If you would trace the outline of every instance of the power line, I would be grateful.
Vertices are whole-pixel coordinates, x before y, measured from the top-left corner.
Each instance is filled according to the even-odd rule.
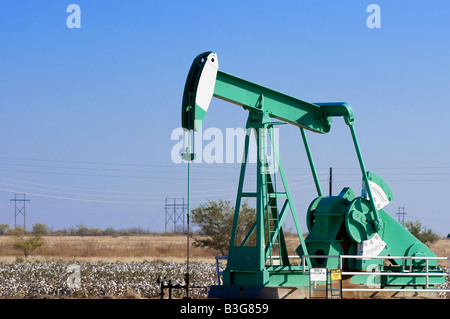
[[[91,193],[77,193],[64,191],[54,190],[46,190],[39,187],[31,187],[27,186],[26,189],[33,190],[38,190],[46,192],[53,193],[78,196],[97,197],[115,198],[136,199],[140,199],[159,198],[164,198],[164,196],[151,196],[153,197],[147,196],[128,196],[130,195],[122,196],[118,196],[117,194],[111,195],[102,195]],[[24,186],[12,184],[10,183],[5,183],[0,181],[0,184],[13,187],[24,187]]]
[[[171,190],[166,192],[127,192],[113,191],[98,189],[77,188],[19,181],[21,183],[43,186],[54,189],[46,189],[1,182],[0,183],[8,187],[8,189],[2,188],[3,191],[14,193],[20,193],[26,190],[40,191],[32,193],[34,196],[75,201],[117,204],[140,204],[154,205],[159,204],[148,200],[164,198],[167,193],[171,193],[184,194],[184,191],[175,192]],[[158,171],[148,170],[120,169],[110,168],[76,167],[45,165],[0,163],[0,165],[28,166],[44,168],[65,169],[96,171],[109,171],[141,173],[160,173],[167,172],[179,174],[178,170],[171,170],[174,168],[185,168],[181,165],[174,165],[170,166],[162,165],[136,164],[91,162],[71,161],[30,159],[6,157],[0,157],[1,159],[57,163],[69,163],[87,165],[112,165],[136,167],[170,167],[171,171],[161,170]],[[57,172],[14,170],[7,170],[9,172],[81,176],[96,177],[109,177],[149,179],[154,180],[159,178],[146,176],[88,174],[68,172]],[[192,197],[203,198],[210,196],[214,196],[235,195],[235,187],[228,188],[201,190],[193,190]],[[312,186],[310,174],[291,173],[289,181],[290,186],[298,185],[295,189],[304,189]],[[225,174],[229,175],[229,172],[221,172],[225,168],[231,168],[231,167],[220,165],[220,167],[213,167],[217,171],[214,178],[196,177],[196,181],[235,181],[235,178],[222,178],[219,174]],[[330,167],[330,194],[332,182],[336,182],[334,177],[345,175],[352,176],[361,175],[356,173],[344,173],[339,171],[346,170],[353,170],[359,168],[337,168],[333,167],[333,173]],[[423,182],[435,182],[450,181],[446,178],[418,179],[392,179],[391,177],[390,182],[408,182],[412,181]],[[414,173],[404,173],[394,172],[387,175],[446,175],[450,174],[446,172],[444,173],[431,172],[427,173],[418,172]],[[442,166],[416,166],[408,169],[446,169],[450,167]],[[142,202],[135,202],[119,200],[100,200],[99,198],[118,198],[131,200],[142,199]],[[209,172],[202,172],[206,168],[212,168],[207,165],[203,165],[197,174],[207,174],[211,176]],[[184,180],[186,177],[172,177],[165,175],[164,180],[172,179],[175,180]],[[61,189],[78,190],[90,192],[89,194],[61,190]],[[325,179],[326,170],[318,174],[321,181]],[[338,183],[347,182],[355,182],[356,180],[343,179],[341,180],[337,179]],[[408,168],[385,167],[379,169],[396,169],[403,170]],[[0,177],[0,179],[12,181],[18,182],[15,180]],[[290,168],[296,170],[302,170],[305,168]],[[130,194],[139,195],[144,196],[130,196]],[[19,189],[9,189],[10,186]],[[63,196],[54,195],[51,194],[62,194]],[[87,199],[78,197],[91,197]],[[255,182],[251,179],[246,181]],[[98,199],[91,199],[95,197]]]
[[[137,179],[149,179],[156,180],[154,179],[173,180],[184,180],[186,177],[176,177],[166,176],[156,177],[152,176],[120,175],[94,174],[73,173],[67,172],[60,172],[38,171],[23,170],[7,169],[0,169],[0,171],[12,172],[16,173],[37,174],[51,175],[68,176],[79,176],[101,178],[114,178]],[[450,181],[450,178],[443,177],[445,178],[417,179],[400,179],[390,178],[389,180],[393,182],[441,182]],[[231,178],[221,177],[219,171],[213,175],[217,177],[196,177],[195,180],[206,181],[235,181],[235,178]],[[424,176],[431,175],[449,175],[450,173],[440,173],[420,174],[416,174],[406,173],[404,174],[396,174],[399,175],[420,175]],[[360,174],[338,174],[334,173],[333,176],[340,175],[344,175],[348,176],[352,175],[356,176]],[[348,182],[353,180],[338,180],[341,182]],[[210,176],[212,175],[209,173],[204,173]],[[229,175],[229,173],[221,173],[225,174]],[[395,175],[394,173],[389,175]]]
[[[168,165],[146,164],[129,163],[109,162],[84,161],[64,160],[42,159],[12,157],[0,157],[0,160],[27,161],[42,162],[67,163],[89,165],[119,166],[138,167],[149,167],[162,168],[164,167],[173,169],[175,167],[184,167],[180,164]],[[450,166],[404,166],[398,167],[392,166],[394,167],[372,167],[372,169],[382,170],[383,169],[389,170],[422,169],[450,169]],[[359,170],[359,167],[335,167],[334,165],[334,169],[341,170]],[[309,167],[284,167],[287,169],[309,170]],[[240,165],[240,163],[213,163],[216,165],[222,165],[226,164],[228,168],[231,164]],[[217,167],[205,166],[201,167],[204,168],[210,168],[212,169]],[[318,168],[319,169],[328,169],[326,168]],[[206,164],[204,163],[198,163],[201,164]]]
[[[10,178],[0,177],[0,181],[1,179],[18,183],[28,184],[53,188],[75,190],[80,191],[97,192],[102,193],[125,194],[141,194],[146,195],[163,194],[167,194],[168,192],[180,194],[186,191],[175,192],[171,191],[156,191],[149,192],[151,191],[138,192],[120,191],[99,189],[85,188],[64,186],[58,185],[54,185],[39,183],[24,181]],[[197,193],[218,192],[233,190],[237,189],[234,187],[230,188],[211,189],[205,190],[196,190],[193,192]],[[17,187],[28,187],[21,185],[14,185]],[[2,183],[6,186],[8,184]],[[42,187],[38,188],[42,190]],[[298,183],[292,183],[297,184]],[[162,197],[163,198],[166,196]]]
[[[43,194],[35,193],[28,192],[28,194],[38,197],[50,198],[57,199],[74,201],[87,202],[95,203],[116,204],[130,204],[151,205],[156,205],[156,204],[160,205],[162,203],[158,202],[141,202],[119,201],[108,201],[102,200],[88,199],[76,198],[60,196],[47,195]],[[12,190],[8,189],[0,188],[0,191],[3,191],[12,193],[16,193],[18,191],[16,190]]]
[[[95,174],[84,174],[80,173],[60,172],[38,171],[21,170],[7,169],[0,169],[0,171],[12,172],[16,173],[39,174],[51,175],[72,176],[80,176],[101,178],[118,178],[141,179],[157,179],[157,178],[153,177],[138,175],[140,176],[132,175],[117,175]],[[196,178],[201,180],[222,181],[220,180],[236,181],[232,178],[224,178],[220,177],[212,178],[203,178]],[[160,176],[159,179],[168,180],[184,180],[186,177],[178,177]],[[207,174],[210,176],[210,173]],[[214,174],[217,175],[219,174]]]
[[[92,191],[89,194],[85,193],[79,193],[63,191],[43,189],[42,187],[33,187],[13,184],[0,181],[0,184],[12,187],[23,188],[30,190],[40,190],[41,192],[45,192],[61,194],[68,195],[80,196],[97,197],[114,198],[137,199],[161,199],[167,197],[160,194],[174,193],[173,191],[159,192],[143,192],[137,193],[143,196],[128,196],[133,192],[126,192],[124,193],[116,191],[111,191],[115,194],[113,195],[94,194],[93,191],[97,191],[102,193],[106,193],[110,192],[105,190],[101,190],[83,189],[77,188],[77,190]],[[193,197],[203,197],[206,195],[203,193],[209,193],[209,195],[218,195],[235,194],[235,192],[223,193],[227,191],[234,190],[236,188],[221,188],[223,189],[200,190],[193,192],[198,195],[191,196]],[[59,187],[49,185],[45,184],[33,183],[28,183],[34,185],[44,185],[48,187],[59,188]],[[15,190],[3,190],[7,191],[18,192]],[[72,189],[67,187],[61,187],[67,189]],[[176,193],[186,193],[181,191]],[[300,183],[291,183],[294,185]],[[157,194],[159,196],[150,196]],[[125,196],[119,194],[127,194]]]

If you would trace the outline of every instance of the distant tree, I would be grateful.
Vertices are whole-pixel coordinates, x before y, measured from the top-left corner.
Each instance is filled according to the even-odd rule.
[[[145,230],[140,226],[135,226],[131,228],[130,227],[129,232],[133,234],[137,234],[141,235],[145,233]]]
[[[205,204],[201,204],[196,208],[192,210],[192,222],[200,227],[199,233],[200,237],[194,239],[194,245],[198,247],[206,247],[216,249],[222,254],[226,254],[229,247],[234,215],[234,207],[230,206],[230,202],[228,201],[219,200],[218,202],[214,201],[209,201]],[[236,235],[236,243],[240,243],[251,228],[255,221],[255,210],[249,207],[247,202],[244,202],[241,206],[239,217],[239,226],[240,226]],[[255,243],[253,237],[251,243]]]
[[[104,233],[103,231],[104,235],[110,236],[114,236],[118,233],[117,232],[113,227],[107,227],[104,231]]]
[[[409,221],[405,223],[405,227],[407,228],[410,233],[423,243],[427,245],[429,245],[440,239],[442,237],[435,233],[430,229],[423,227],[420,221]]]
[[[6,234],[6,233],[10,228],[11,227],[7,224],[3,223],[4,224],[0,224],[0,235],[2,235]]]
[[[92,228],[88,228],[87,233],[88,236],[99,236],[103,235],[103,231],[99,228],[91,227]]]
[[[35,223],[33,224],[32,233],[35,235],[46,235],[50,232],[50,228],[45,224],[41,223]]]
[[[23,236],[25,235],[25,231],[23,227],[17,226],[13,229],[10,229],[8,232],[8,234],[15,236]]]
[[[25,237],[20,235],[16,235],[14,238],[14,243],[13,247],[22,251],[23,251],[25,258],[27,258],[30,253],[34,250],[44,245],[44,240],[42,236],[40,235],[36,235],[32,237],[26,238]]]
[[[74,235],[83,236],[87,236],[89,232],[89,228],[83,223],[76,225],[76,229],[72,231]]]
[[[63,236],[70,235],[70,231],[66,229],[58,229],[50,232],[52,233],[50,234],[57,236]]]

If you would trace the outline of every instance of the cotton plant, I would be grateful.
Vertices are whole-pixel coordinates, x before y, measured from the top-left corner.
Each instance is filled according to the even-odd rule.
[[[168,263],[162,261],[142,262],[93,262],[73,263],[60,261],[58,262],[30,262],[0,263],[0,297],[5,298],[54,297],[59,298],[63,297],[72,298],[122,298],[127,296],[131,293],[143,298],[158,298],[160,294],[160,286],[157,280],[161,278],[171,279],[173,283],[184,284],[184,276],[187,270],[186,264]],[[212,264],[191,262],[189,268],[191,284],[208,287],[216,282],[217,278],[216,267]],[[190,289],[190,296],[202,298],[207,297],[207,292],[202,289]],[[185,290],[173,290],[173,297],[184,295]]]

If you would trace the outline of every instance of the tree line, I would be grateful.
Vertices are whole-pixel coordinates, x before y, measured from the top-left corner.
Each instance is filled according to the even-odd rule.
[[[194,246],[212,248],[219,251],[223,254],[227,254],[230,242],[231,234],[231,229],[233,221],[235,208],[231,206],[229,201],[218,200],[220,201],[209,201],[205,204],[201,204],[196,208],[192,210],[192,221],[200,227],[199,236],[194,241]],[[408,221],[403,225],[408,231],[420,241],[428,246],[432,244],[443,237],[435,233],[430,229],[422,225],[421,221]],[[245,235],[252,227],[255,221],[255,209],[249,207],[247,202],[244,202],[240,208],[239,219],[239,228],[236,235],[236,242],[240,242]],[[252,238],[249,240],[251,245]]]
[[[194,208],[191,212],[193,225],[198,226],[198,230],[190,234],[194,239],[193,245],[199,247],[211,248],[227,255],[229,246],[234,215],[234,207],[230,205],[230,201],[219,200],[217,201],[209,201]],[[53,231],[45,224],[41,223],[34,223],[31,232],[25,232],[21,227],[13,229],[7,224],[0,224],[0,235],[12,235],[21,238],[28,234],[36,237],[34,246],[40,243],[40,236],[56,235],[81,236],[117,236],[136,235],[153,234],[139,226],[124,230],[117,230],[111,227],[105,229],[93,228],[88,227],[84,224],[77,225],[76,228]],[[429,245],[443,238],[429,229],[423,226],[420,221],[407,221],[404,226],[409,232],[419,240],[427,245]],[[239,221],[240,226],[236,234],[236,241],[240,242],[252,227],[255,221],[255,209],[250,207],[247,202],[244,202],[240,210]],[[251,245],[255,238],[250,237],[249,242]]]
[[[23,227],[19,227],[11,228],[10,225],[4,223],[0,225],[0,235],[11,235],[13,236],[19,233],[31,235],[52,236],[118,236],[137,235],[150,234],[154,233],[137,226],[127,229],[114,229],[113,227],[109,227],[102,229],[95,227],[89,227],[84,224],[79,224],[72,228],[68,229],[51,230],[49,226],[43,223],[36,222],[33,225],[31,230],[24,230]]]

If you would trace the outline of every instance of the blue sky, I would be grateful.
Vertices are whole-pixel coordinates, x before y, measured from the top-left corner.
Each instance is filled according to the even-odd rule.
[[[405,207],[406,220],[420,220],[425,226],[442,235],[450,232],[449,208],[450,164],[449,156],[450,80],[449,2],[436,0],[431,6],[425,1],[220,1],[213,3],[193,1],[26,1],[0,1],[0,143],[0,223],[14,224],[14,205],[9,201],[17,193],[26,193],[30,201],[26,209],[27,229],[35,222],[45,223],[53,229],[71,228],[83,223],[89,227],[129,228],[139,226],[152,231],[164,231],[164,198],[186,197],[186,164],[173,164],[171,150],[177,141],[170,140],[172,131],[181,125],[180,111],[184,83],[191,63],[197,54],[211,50],[217,52],[221,70],[310,102],[346,101],[352,106],[355,114],[355,126],[367,169],[381,175],[392,188],[396,199],[385,209],[395,218],[399,207]],[[348,128],[337,118],[328,135],[308,134],[323,188],[327,190],[328,168],[333,167],[334,177],[333,190],[336,194],[343,186],[352,186],[358,194],[362,183]],[[292,190],[298,215],[303,227],[307,207],[316,196],[298,129],[284,125],[280,130],[280,151]],[[201,164],[192,166],[192,203],[194,207],[205,200],[222,198],[234,201],[239,173],[238,164]],[[245,126],[247,113],[239,107],[214,99],[203,127],[232,128]],[[71,29],[66,26],[67,6],[73,2],[81,7],[81,29]],[[368,29],[366,7],[373,2],[381,7],[381,29]]]

